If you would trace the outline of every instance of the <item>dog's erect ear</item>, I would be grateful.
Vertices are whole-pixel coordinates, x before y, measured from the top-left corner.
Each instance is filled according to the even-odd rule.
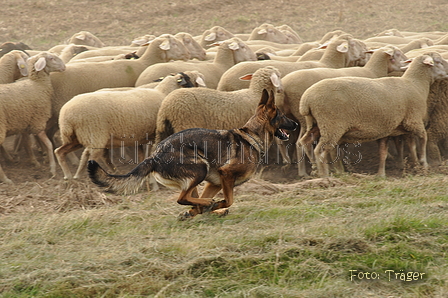
[[[268,103],[269,99],[269,95],[267,90],[265,89],[263,89],[262,94],[261,101],[260,99],[259,105],[266,105]]]

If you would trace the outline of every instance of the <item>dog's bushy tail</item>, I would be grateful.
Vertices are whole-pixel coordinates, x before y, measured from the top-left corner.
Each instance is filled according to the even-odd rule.
[[[154,169],[154,160],[148,157],[129,173],[124,175],[112,175],[107,173],[96,161],[92,160],[88,161],[88,174],[92,182],[98,185],[98,186],[106,188],[107,193],[108,192],[125,194],[137,192],[144,182],[147,177]]]

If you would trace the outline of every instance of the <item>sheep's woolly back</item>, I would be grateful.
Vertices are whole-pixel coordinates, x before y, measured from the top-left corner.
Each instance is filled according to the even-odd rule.
[[[263,89],[272,90],[277,90],[273,83],[273,79],[279,82],[280,74],[278,70],[272,67],[267,67],[259,70],[252,76],[250,88],[231,92],[219,91],[214,89],[204,88],[197,88],[176,90],[169,94],[162,103],[157,118],[156,144],[173,133],[189,128],[199,127],[213,129],[230,129],[242,127],[254,113],[261,96]]]
[[[63,144],[72,143],[75,139],[85,147],[104,148],[114,141],[132,145],[137,141],[141,143],[146,142],[154,138],[157,113],[161,103],[167,94],[180,87],[183,74],[177,74],[163,79],[155,89],[145,88],[124,88],[119,91],[112,89],[104,89],[76,96],[64,105],[61,110],[59,121]],[[110,140],[111,135],[115,136],[115,140]],[[116,142],[116,146],[122,145]]]
[[[235,59],[243,59],[255,61],[257,56],[249,49],[245,43],[238,38],[233,38],[220,43],[217,54],[213,62],[200,61],[186,62],[174,61],[164,65],[158,64],[150,66],[143,71],[136,82],[135,86],[147,84],[167,75],[183,71],[190,71],[195,70],[201,72],[205,78],[205,84],[210,88],[216,88],[221,77],[224,72],[235,64]],[[236,58],[238,56],[241,58]]]
[[[423,120],[426,114],[426,102],[431,82],[435,77],[441,78],[446,76],[445,63],[436,52],[429,55],[424,55],[415,59],[402,77],[390,77],[374,79],[355,77],[347,77],[328,79],[323,80],[313,85],[304,92],[300,104],[300,113],[308,118],[314,118],[318,124],[322,136],[326,135],[324,141],[334,144],[340,141],[353,142],[367,142],[401,132],[395,130],[401,124],[406,131],[420,131],[424,130]],[[307,123],[310,124],[315,120],[307,119]],[[308,124],[307,131],[313,129]],[[441,60],[441,63],[431,61]]]
[[[345,35],[337,38],[338,39],[332,41],[325,50],[325,52],[319,61],[303,61],[292,63],[294,62],[270,60],[238,63],[226,71],[222,76],[216,89],[224,91],[231,91],[243,89],[249,86],[248,82],[239,80],[240,77],[248,73],[253,73],[261,67],[272,66],[276,68],[281,72],[283,76],[291,72],[302,69],[319,68],[341,68],[347,66],[348,62],[353,62],[353,58],[356,53],[361,51],[360,47],[356,50],[352,50],[353,48],[358,46],[349,35]],[[347,46],[345,50],[338,49],[342,44],[342,47]],[[360,54],[359,59],[363,58]]]
[[[66,102],[78,94],[92,92],[104,88],[127,87],[133,87],[139,75],[149,66],[157,63],[166,62],[172,59],[187,59],[189,56],[188,52],[181,42],[180,42],[171,35],[164,35],[153,40],[141,58],[133,60],[116,60],[100,62],[68,63],[66,72],[52,74],[51,77],[55,93],[53,101],[53,120],[56,124],[60,109]]]

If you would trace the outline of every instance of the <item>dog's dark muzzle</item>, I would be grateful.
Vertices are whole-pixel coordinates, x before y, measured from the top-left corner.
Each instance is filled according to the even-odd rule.
[[[278,138],[283,141],[285,141],[289,140],[289,135],[286,131],[286,130],[291,131],[293,131],[297,129],[298,127],[298,123],[288,118],[287,119],[289,120],[278,128],[277,128],[274,134],[274,136]]]

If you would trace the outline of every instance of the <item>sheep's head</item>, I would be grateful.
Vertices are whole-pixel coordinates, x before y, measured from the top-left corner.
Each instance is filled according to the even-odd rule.
[[[303,43],[303,41],[297,33],[289,26],[285,24],[277,27],[276,27],[279,31],[286,35],[288,39],[288,43],[294,44],[298,44]]]
[[[402,51],[398,48],[394,46],[390,45],[384,47],[377,50],[377,51],[381,51],[385,53],[385,54],[389,56],[388,67],[388,73],[396,71],[399,72],[405,71],[403,69],[404,63],[407,59],[407,58]]]
[[[38,54],[29,58],[27,62],[28,64],[28,68],[35,70],[36,73],[44,72],[48,74],[48,73],[53,72],[63,72],[66,68],[65,64],[57,55],[47,52],[42,52]]]
[[[439,53],[435,52],[428,52],[430,53],[426,53],[421,56],[416,58],[417,62],[418,63],[422,63],[430,67],[433,79],[433,81],[438,80],[447,79],[448,77],[448,62],[444,59],[442,57]]]
[[[71,43],[79,45],[84,45],[96,47],[103,47],[104,43],[100,41],[100,39],[93,34],[87,31],[80,31],[72,36],[67,43],[71,44]]]
[[[247,74],[239,78],[241,80],[250,80],[252,88],[252,84],[256,84],[260,87],[264,89],[277,91],[277,93],[283,92],[283,86],[281,80],[281,75],[278,69],[272,66],[267,66],[257,70],[254,74]]]
[[[218,26],[215,26],[210,29],[205,31],[202,35],[200,44],[203,48],[207,48],[211,46],[214,43],[219,41],[223,41],[231,38],[235,36],[230,32],[222,27]]]
[[[206,52],[204,48],[188,33],[182,32],[178,32],[175,36],[177,39],[181,41],[188,50],[190,53],[190,59],[196,58],[199,60],[206,60]]]
[[[190,54],[188,50],[184,45],[184,44],[177,39],[171,34],[164,34],[151,41],[151,47],[153,44],[163,51],[161,51],[161,59],[167,62],[171,60],[182,60],[186,61],[190,59]]]
[[[21,77],[24,77],[28,75],[28,71],[27,60],[29,57],[26,53],[20,50],[13,50],[10,52],[6,54],[4,59],[10,56],[13,61],[15,61],[17,68],[16,74],[14,76],[15,81]]]
[[[249,40],[265,40],[278,43],[290,43],[290,38],[286,35],[280,30],[271,24],[269,24],[265,23],[254,29],[250,35]]]
[[[233,53],[234,63],[236,64],[240,62],[247,61],[256,61],[257,57],[250,47],[249,47],[240,39],[236,37],[227,40],[220,43],[220,47],[224,50],[230,49]]]
[[[191,87],[206,87],[204,75],[198,71],[185,71],[183,74],[188,77],[193,86]]]

